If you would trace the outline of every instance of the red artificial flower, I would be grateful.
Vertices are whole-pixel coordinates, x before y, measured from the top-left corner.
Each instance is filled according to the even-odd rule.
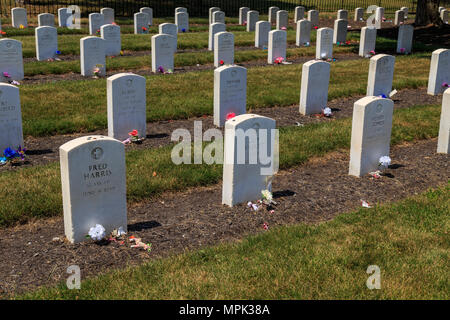
[[[221,59],[219,63],[221,64],[219,65],[224,65],[224,61],[222,60]]]
[[[128,134],[132,136],[137,136],[138,135],[138,131],[137,130],[134,130]]]
[[[314,29],[318,29],[318,26],[315,26]]]
[[[226,115],[226,120],[229,120],[235,117],[237,115],[233,112],[231,112]]]
[[[142,29],[144,32],[148,30],[147,29],[146,27],[142,27]]]

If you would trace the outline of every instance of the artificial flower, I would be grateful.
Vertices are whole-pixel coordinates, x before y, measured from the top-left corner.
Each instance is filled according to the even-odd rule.
[[[117,231],[117,233],[118,237],[119,237],[126,234],[126,233],[121,225]]]
[[[237,115],[233,112],[231,112],[226,115],[226,120],[229,120],[235,117]]]
[[[268,223],[265,222],[263,225],[263,229],[267,231],[268,231],[269,227]]]
[[[404,48],[400,48],[400,53],[405,53],[406,49]]]
[[[143,32],[146,32],[147,30],[147,28],[146,27],[142,27]]]
[[[281,27],[281,30],[286,30],[288,28],[285,27]]]
[[[275,58],[274,62],[277,64],[281,64],[284,60],[284,58],[282,57],[279,57]]]
[[[7,161],[6,157],[0,157],[0,165],[4,165],[8,162]]]
[[[7,78],[11,77],[9,76],[11,75],[7,72],[3,72],[3,76]]]
[[[60,53],[62,52],[58,50],[57,49],[55,53],[58,55],[62,54]]]
[[[182,32],[185,33],[186,31],[185,27],[184,29],[183,27]]]
[[[391,158],[388,156],[383,156],[381,157],[380,157],[379,161],[379,165],[382,167],[388,168],[391,163]]]
[[[219,63],[220,65],[224,65],[224,60],[220,60]]]
[[[98,224],[96,224],[95,227],[91,227],[88,234],[94,241],[99,241],[106,237],[105,229],[102,225]]]
[[[442,87],[449,87],[449,84],[447,82],[443,82],[442,85]]]
[[[17,152],[9,147],[5,149],[3,153],[5,158],[9,160],[10,160],[16,157],[17,156],[18,156]]]
[[[364,200],[361,200],[361,203],[362,207],[369,208],[373,207],[366,201]]]
[[[330,109],[332,108],[326,107],[322,110],[323,115],[326,117],[330,117],[332,114],[332,110]]]
[[[134,130],[130,132],[129,135],[134,137],[138,136],[138,131],[136,130]]]
[[[160,73],[164,73],[164,68],[161,66],[159,66],[158,70]]]
[[[261,192],[263,201],[265,204],[270,205],[272,203],[274,203],[273,198],[273,197],[272,193],[268,190],[262,190]]]

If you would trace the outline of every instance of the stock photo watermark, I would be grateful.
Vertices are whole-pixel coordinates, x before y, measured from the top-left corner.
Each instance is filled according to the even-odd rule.
[[[81,289],[81,274],[80,267],[77,265],[72,265],[67,268],[66,273],[71,275],[67,278],[66,282],[67,288],[70,290],[77,289]]]
[[[381,272],[379,266],[375,265],[371,265],[367,267],[366,273],[371,275],[367,278],[366,284],[367,288],[371,290],[377,289],[377,290],[381,289]]]

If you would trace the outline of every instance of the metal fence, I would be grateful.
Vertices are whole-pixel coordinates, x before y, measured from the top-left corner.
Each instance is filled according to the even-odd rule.
[[[275,6],[281,9],[291,11],[298,5],[304,6],[307,10],[314,9],[324,12],[334,12],[340,9],[354,10],[357,7],[361,7],[366,8],[371,5],[376,5],[384,7],[386,13],[392,13],[404,6],[409,8],[409,12],[415,12],[417,0],[180,0],[176,1],[172,0],[0,0],[0,12],[2,17],[9,17],[11,8],[18,7],[25,7],[29,16],[36,16],[40,13],[48,12],[57,15],[58,8],[66,7],[70,5],[77,5],[81,8],[82,16],[85,17],[90,13],[97,12],[104,7],[109,7],[115,9],[116,16],[121,17],[132,17],[134,13],[139,11],[139,8],[146,6],[153,8],[155,17],[169,17],[174,16],[174,9],[177,7],[186,7],[191,17],[203,17],[208,15],[208,8],[215,6],[220,7],[225,12],[227,16],[237,16],[240,7],[245,6],[258,11],[262,14],[267,14],[269,6]],[[441,0],[441,3],[449,5],[450,0]]]

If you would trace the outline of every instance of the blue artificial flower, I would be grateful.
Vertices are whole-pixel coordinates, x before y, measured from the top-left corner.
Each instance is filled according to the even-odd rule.
[[[11,159],[15,157],[16,155],[17,157],[17,152],[12,149],[9,147],[4,150],[4,155],[7,159]]]
[[[0,157],[0,165],[2,165],[6,164],[7,161],[6,157]]]
[[[56,54],[59,55],[61,54],[61,51],[57,50],[56,49]]]
[[[384,94],[383,94],[379,97],[383,98],[387,98],[388,97]]]
[[[182,32],[186,32],[186,29],[184,28],[183,27]]]

